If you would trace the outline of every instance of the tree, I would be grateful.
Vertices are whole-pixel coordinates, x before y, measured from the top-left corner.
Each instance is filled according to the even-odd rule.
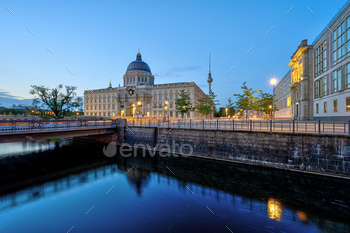
[[[175,102],[176,106],[176,111],[180,113],[182,116],[183,117],[186,112],[186,114],[189,112],[194,110],[191,99],[188,93],[184,90],[180,90],[179,97],[177,98]]]
[[[259,94],[260,99],[259,102],[259,111],[261,111],[267,116],[272,116],[273,108],[273,95],[268,93],[263,93],[262,90]],[[279,111],[278,110],[275,104],[275,111]]]
[[[238,109],[240,109],[240,113],[243,114],[243,111],[254,110],[258,111],[259,109],[259,100],[260,100],[259,96],[254,96],[261,91],[257,90],[253,90],[252,88],[248,88],[246,85],[246,83],[245,81],[241,87],[242,91],[243,89],[243,94],[234,94],[234,95],[237,99],[235,102],[235,107]]]
[[[236,112],[234,105],[235,104],[233,100],[232,101],[231,96],[228,100],[228,104],[226,105],[227,111],[227,116],[233,116]]]
[[[73,115],[75,109],[81,108],[83,103],[82,102],[82,98],[78,97],[75,101],[74,97],[76,96],[76,87],[72,86],[65,86],[65,91],[60,91],[63,89],[63,85],[61,84],[54,88],[51,89],[42,85],[43,86],[31,85],[32,88],[29,93],[35,96],[32,104],[39,114],[39,115],[43,116],[47,115],[47,111],[53,111],[55,118],[61,118],[67,116]]]
[[[216,105],[218,105],[218,100],[214,99],[216,98],[216,95],[211,91],[209,95],[206,95],[199,99],[198,100],[198,105],[195,107],[199,113],[203,114],[203,115],[207,116],[210,114],[215,112],[216,110]]]

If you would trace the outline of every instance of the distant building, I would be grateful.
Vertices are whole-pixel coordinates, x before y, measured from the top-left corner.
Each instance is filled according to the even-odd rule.
[[[26,110],[27,107],[30,107],[24,104],[19,104],[17,105],[13,104],[12,107],[8,107],[11,109],[22,110]]]
[[[275,111],[275,119],[278,120],[291,120],[292,117],[291,112],[291,91],[290,87],[291,83],[291,71],[288,71],[287,73],[282,80],[279,81],[275,88],[275,105],[278,109],[279,110]]]
[[[154,84],[155,78],[152,74],[150,68],[146,62],[142,61],[141,55],[139,52],[136,56],[136,60],[130,63],[123,78],[123,86],[115,87],[110,83],[108,88],[89,90],[85,90],[84,95],[84,114],[87,116],[110,117],[135,117],[137,116],[161,118],[178,118],[182,117],[176,111],[176,106],[175,102],[181,90],[185,90],[191,98],[193,106],[197,105],[197,100],[206,94],[193,82],[187,82],[160,84]],[[188,113],[186,117],[191,118],[200,118],[201,114],[196,111]]]

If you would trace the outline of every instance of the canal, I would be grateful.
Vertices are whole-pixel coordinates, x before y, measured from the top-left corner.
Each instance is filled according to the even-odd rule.
[[[150,156],[124,157],[117,155],[113,157],[105,157],[102,148],[106,145],[74,139],[53,139],[38,143],[0,143],[0,232],[58,232],[62,233],[89,232],[144,232],[148,233],[167,232],[228,232],[350,232],[350,190],[349,181],[296,173],[262,167],[227,163],[195,158]]]

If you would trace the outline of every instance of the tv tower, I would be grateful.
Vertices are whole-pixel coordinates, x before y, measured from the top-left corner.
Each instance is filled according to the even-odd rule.
[[[213,82],[213,78],[211,76],[211,56],[209,52],[209,70],[208,77],[207,81],[209,85],[209,97],[211,94],[211,83]]]

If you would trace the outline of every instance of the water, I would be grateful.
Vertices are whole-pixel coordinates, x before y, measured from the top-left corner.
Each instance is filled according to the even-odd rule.
[[[153,232],[285,232],[350,232],[349,211],[348,183],[340,180],[332,180],[249,166],[236,165],[191,158],[153,158],[149,157],[125,158],[118,156],[107,158],[102,153],[102,145],[70,140],[59,141],[51,140],[38,144],[0,144],[0,193],[0,232]]]

